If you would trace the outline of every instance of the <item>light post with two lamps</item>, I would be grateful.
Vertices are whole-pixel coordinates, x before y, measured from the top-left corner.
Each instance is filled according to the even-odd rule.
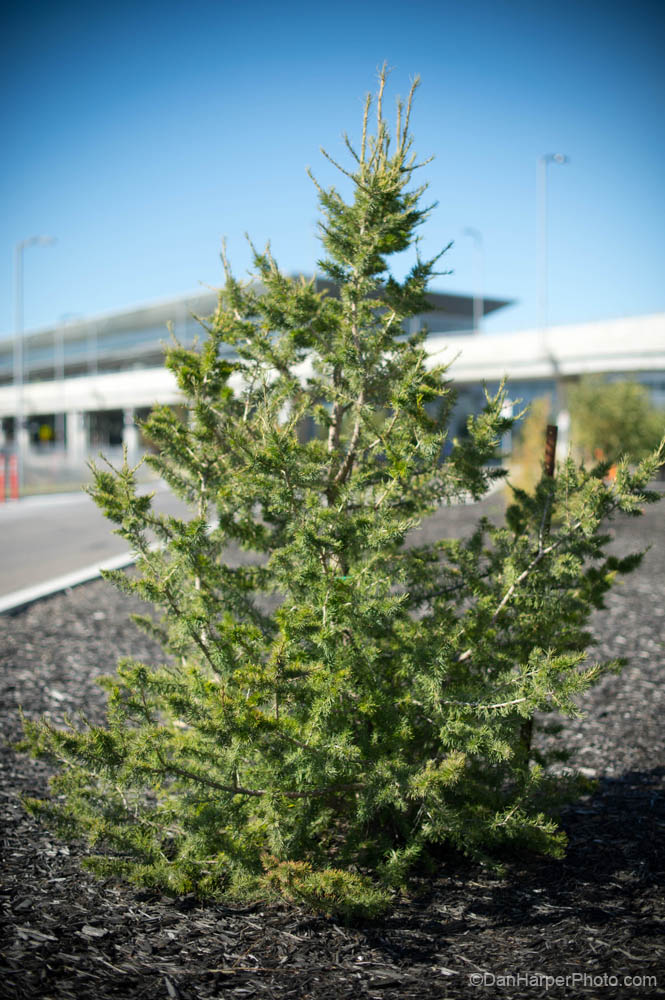
[[[17,464],[18,490],[22,490],[24,479],[24,461],[26,446],[24,407],[24,373],[25,361],[24,357],[23,300],[23,254],[26,249],[33,246],[50,246],[56,243],[56,237],[40,235],[30,237],[15,244],[14,267],[14,328],[13,380],[16,396],[14,432],[14,442]]]
[[[570,418],[565,406],[558,363],[547,336],[548,324],[548,257],[547,234],[548,209],[547,202],[547,169],[550,164],[564,165],[570,162],[569,157],[561,153],[548,153],[539,157],[537,165],[537,181],[539,232],[539,275],[538,279],[539,291],[540,333],[542,349],[545,356],[551,364],[554,381],[554,398],[552,402],[551,420],[558,428],[557,452],[561,455],[566,455],[568,444],[568,434]]]
[[[479,333],[484,311],[483,291],[484,287],[484,251],[482,234],[477,228],[467,227],[463,231],[463,235],[470,237],[474,244],[474,271],[473,312],[473,329],[475,333]]]

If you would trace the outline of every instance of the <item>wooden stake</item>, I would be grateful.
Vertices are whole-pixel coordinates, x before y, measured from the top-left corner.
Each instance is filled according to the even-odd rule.
[[[554,478],[556,448],[558,429],[556,425],[548,425],[546,432],[544,467],[545,474],[550,478]],[[533,716],[524,720],[520,726],[520,740],[524,761],[524,772],[528,775],[533,736]],[[549,534],[551,511],[550,505],[544,524],[544,535]]]
[[[545,456],[545,474],[550,477],[554,476],[556,448],[558,429],[556,425],[548,425],[546,433]]]

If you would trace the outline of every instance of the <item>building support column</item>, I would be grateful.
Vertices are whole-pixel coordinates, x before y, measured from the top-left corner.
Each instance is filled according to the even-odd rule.
[[[66,413],[66,456],[68,464],[74,466],[81,465],[85,460],[87,453],[87,433],[85,423],[85,414],[80,411],[70,411]]]
[[[511,456],[513,447],[513,432],[512,429],[503,433],[501,442],[502,464],[505,465],[506,461]],[[501,416],[505,418],[512,418],[514,414],[514,402],[509,400],[503,405],[501,412]]]
[[[65,450],[66,444],[66,414],[61,411],[55,413],[54,429],[55,443],[56,448],[60,450]]]
[[[25,454],[30,445],[30,437],[29,430],[30,414],[26,411],[25,406],[19,423],[18,424],[17,437],[19,445],[19,449],[22,454]]]
[[[136,412],[134,408],[128,408],[123,411],[123,447],[127,452],[127,458],[130,465],[135,464],[138,460],[140,448],[140,442],[139,429],[136,423]]]

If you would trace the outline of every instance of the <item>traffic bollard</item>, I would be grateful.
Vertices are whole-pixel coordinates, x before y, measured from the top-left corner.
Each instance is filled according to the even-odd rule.
[[[15,500],[19,500],[19,485],[18,462],[18,457],[15,455],[10,455],[9,460],[9,487],[10,499]]]

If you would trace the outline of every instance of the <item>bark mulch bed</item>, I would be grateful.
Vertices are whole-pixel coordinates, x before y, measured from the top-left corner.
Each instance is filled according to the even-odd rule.
[[[2,857],[0,897],[4,930],[0,970],[0,997],[70,1000],[118,998],[267,998],[383,1000],[501,996],[516,998],[552,996],[616,997],[665,996],[665,725],[665,580],[664,511],[656,504],[643,518],[617,521],[614,546],[623,553],[652,543],[642,568],[619,585],[594,623],[601,657],[624,655],[631,660],[621,677],[607,677],[584,699],[585,719],[566,720],[563,738],[575,751],[574,764],[599,781],[596,791],[566,809],[561,820],[570,840],[567,855],[561,862],[529,857],[510,860],[502,878],[453,857],[442,858],[437,878],[419,883],[385,920],[349,927],[293,907],[200,905],[195,898],[171,899],[112,881],[98,882],[79,867],[84,848],[57,842],[22,810],[20,797],[44,794],[49,768],[12,749],[20,734],[18,705],[31,717],[46,713],[56,721],[82,707],[92,716],[102,711],[103,695],[93,682],[96,675],[113,671],[118,656],[152,657],[158,653],[126,618],[133,602],[100,581],[38,603],[0,622]],[[446,531],[459,531],[476,519],[477,508],[457,508],[440,514]]]

